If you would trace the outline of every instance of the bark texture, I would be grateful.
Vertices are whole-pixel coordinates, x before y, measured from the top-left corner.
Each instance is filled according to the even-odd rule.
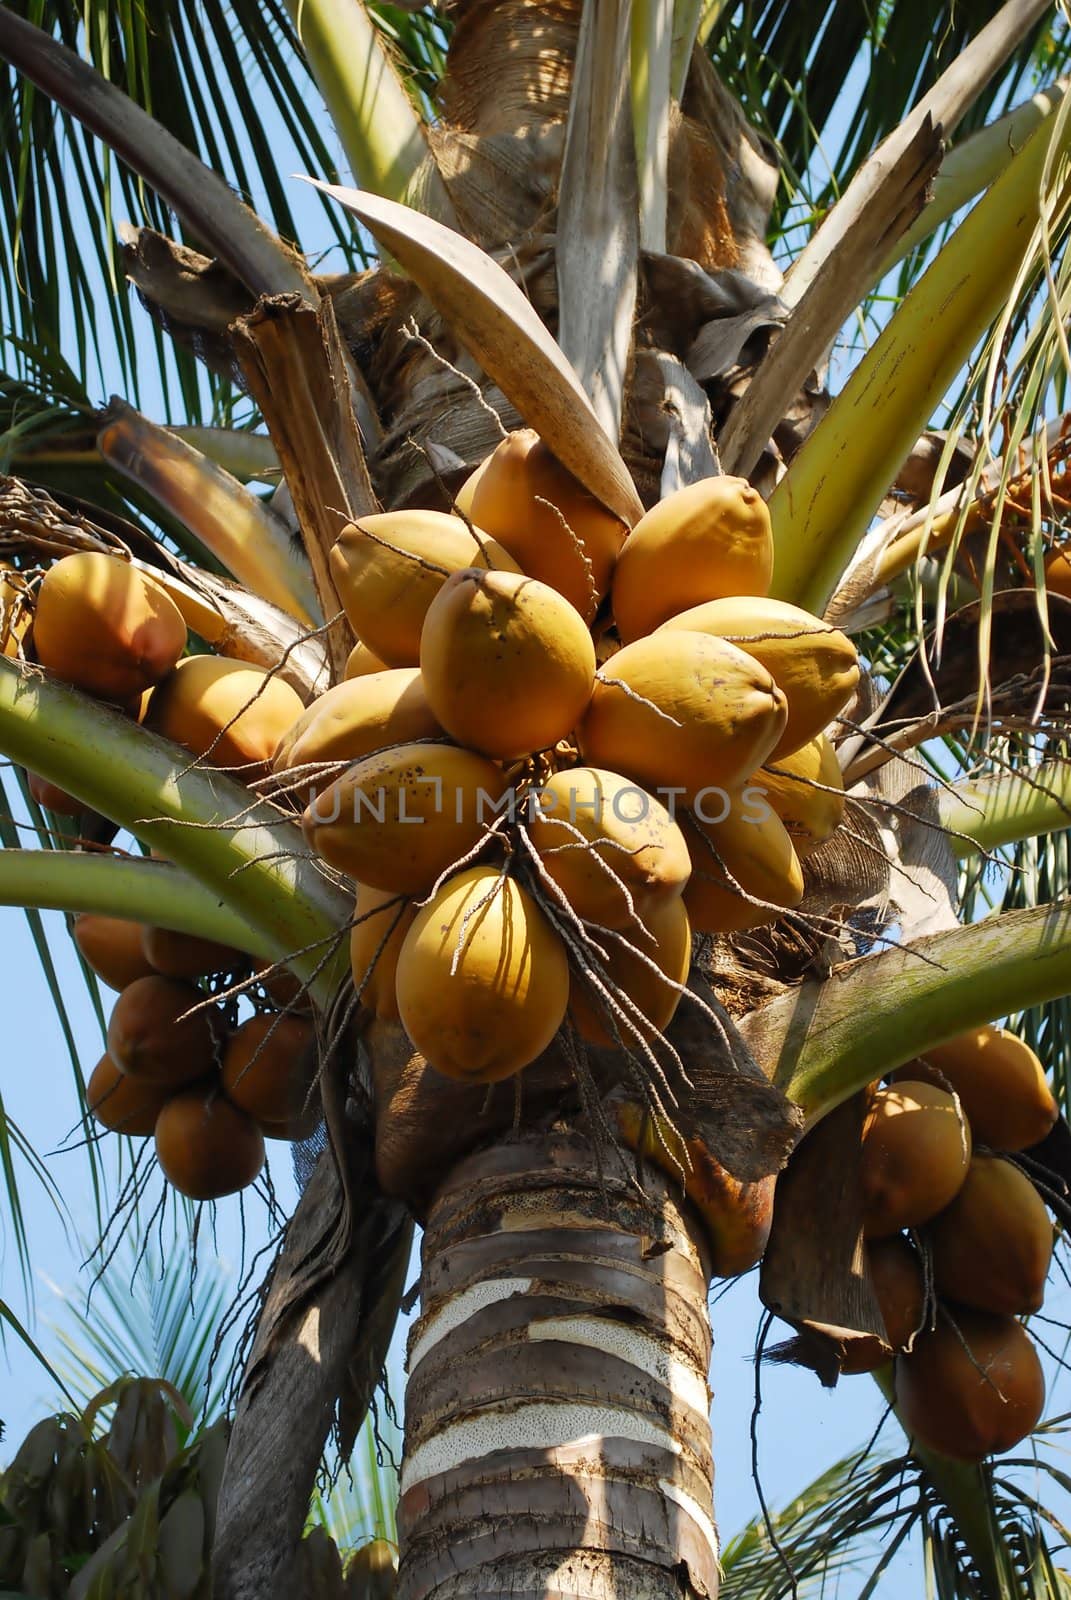
[[[348,1411],[362,1421],[393,1330],[412,1232],[404,1208],[374,1191],[368,1154],[354,1172],[365,1202],[343,1257],[328,1274],[318,1273],[313,1262],[336,1229],[342,1197],[337,1167],[330,1151],[324,1152],[289,1225],[282,1253],[274,1268],[238,1402],[220,1492],[213,1556],[213,1600],[293,1600],[304,1591],[295,1568],[315,1477],[329,1431],[337,1416],[345,1429]]]
[[[705,1254],[665,1179],[645,1169],[643,1192],[623,1165],[608,1171],[601,1189],[591,1142],[560,1126],[479,1151],[456,1166],[434,1202],[423,1241],[422,1312],[409,1341],[406,1407],[407,1432],[401,1482],[399,1600],[496,1600],[608,1600],[628,1593],[630,1600],[709,1600],[717,1594],[718,1576],[707,1375],[711,1349]]]

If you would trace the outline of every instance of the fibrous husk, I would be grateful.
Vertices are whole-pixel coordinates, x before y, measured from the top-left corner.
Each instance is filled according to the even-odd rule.
[[[885,1330],[877,1300],[865,1270],[860,1164],[866,1097],[858,1094],[829,1114],[808,1133],[779,1178],[775,1197],[773,1227],[760,1273],[760,1296],[768,1309],[801,1329],[801,1338],[776,1353],[778,1357],[813,1367],[828,1387],[836,1382],[842,1350],[861,1337],[884,1339]]]

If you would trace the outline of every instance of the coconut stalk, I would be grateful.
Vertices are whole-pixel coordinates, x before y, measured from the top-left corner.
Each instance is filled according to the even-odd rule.
[[[327,108],[332,126],[360,187],[399,201],[411,196],[419,172],[422,207],[450,226],[458,226],[453,206],[437,167],[431,160],[425,124],[399,72],[388,43],[361,0],[286,0],[286,5]]]
[[[97,437],[98,449],[106,461],[176,517],[243,586],[310,626],[322,619],[308,564],[282,519],[234,477],[173,432],[158,425],[121,400],[112,399]]]
[[[1071,125],[1059,119],[1038,129],[958,229],[903,302],[792,463],[770,499],[776,554],[772,594],[822,614],[899,468],[979,338],[1001,312],[1029,254],[1039,248],[1041,188],[1046,170],[1071,148]]]
[[[226,775],[195,765],[183,751],[117,712],[19,663],[0,659],[0,752],[54,783],[158,849],[205,889],[216,895],[265,951],[309,984],[314,1001],[326,1008],[348,970],[348,952],[340,948],[352,914],[351,899],[327,880],[310,858],[298,828]]]
[[[933,182],[931,198],[917,220],[897,242],[879,269],[879,281],[959,210],[973,200],[998,178],[1006,165],[1010,154],[1016,153],[1039,126],[1052,118],[1067,93],[1068,79],[1060,79],[995,121],[982,128],[948,151]]]
[[[253,294],[294,293],[315,300],[316,294],[302,261],[234,194],[222,177],[202,162],[118,88],[107,81],[74,52],[6,6],[0,8],[0,55],[33,84],[103,141],[131,170],[137,173]]]
[[[1071,827],[1071,768],[1066,762],[1052,760],[1022,771],[1004,772],[954,784],[939,791],[936,798],[941,823],[949,832],[948,845],[959,858]]]
[[[578,376],[609,438],[619,439],[636,300],[639,239],[636,158],[629,91],[632,0],[584,0],[559,188],[556,259],[559,321],[557,343]],[[663,240],[665,229],[665,178],[647,195],[653,215],[661,202]],[[657,121],[659,97],[665,105],[668,71],[664,82],[651,85],[653,118]],[[656,167],[658,162],[657,134],[647,121],[642,132]]]
[[[665,253],[668,198],[668,163],[672,98],[682,91],[671,84],[678,45],[674,36],[675,0],[633,0],[631,55],[632,112],[638,179],[640,222],[640,246],[647,251]]]
[[[956,58],[905,120],[861,166],[844,193],[787,273],[781,296],[790,307],[800,304],[805,294],[859,224],[882,181],[883,170],[894,164],[927,122],[935,126],[946,136],[952,132],[988,83],[994,77],[1041,16],[1049,9],[1050,0],[1008,0]],[[878,282],[882,270],[879,257],[875,264]]]
[[[807,983],[746,1016],[739,1025],[749,1047],[787,1097],[802,1107],[810,1125],[870,1083],[933,1046],[999,1016],[1024,1010],[1071,993],[1071,902],[1006,913],[920,939],[853,963],[828,981]]]
[[[226,904],[186,874],[166,862],[91,854],[61,849],[47,850],[6,848],[0,851],[0,905],[119,917],[215,941],[263,958],[273,954],[261,937]]]
[[[962,1542],[979,1572],[989,1594],[1004,1595],[1009,1593],[1008,1552],[991,1515],[991,1501],[982,1466],[956,1461],[912,1440],[911,1453],[923,1468],[954,1521],[957,1536]],[[891,1363],[871,1375],[896,1416],[893,1369]]]
[[[195,425],[169,425],[167,431],[186,443],[240,481],[258,480],[276,483],[282,477],[282,469],[275,449],[268,435],[247,430]]]

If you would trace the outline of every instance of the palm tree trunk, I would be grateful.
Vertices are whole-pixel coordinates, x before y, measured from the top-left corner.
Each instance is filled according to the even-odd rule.
[[[717,1596],[718,1566],[707,1377],[711,1348],[705,1251],[665,1180],[653,1169],[643,1172],[644,1193],[617,1160],[600,1184],[593,1144],[577,1131],[559,1128],[499,1143],[460,1162],[436,1197],[424,1236],[421,1285],[422,1312],[409,1340],[405,1449],[401,1480],[399,1600],[606,1600],[626,1594],[633,1600],[677,1600]]]

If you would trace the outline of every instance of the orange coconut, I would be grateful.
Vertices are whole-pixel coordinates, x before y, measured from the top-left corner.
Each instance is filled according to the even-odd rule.
[[[978,1309],[1017,1315],[1037,1311],[1042,1304],[1053,1248],[1053,1229],[1045,1206],[1030,1180],[1016,1166],[998,1156],[974,1155],[965,1181],[949,1205],[930,1224],[929,1233],[933,1251],[935,1287],[940,1295]]]
[[[466,481],[456,496],[457,507],[508,550],[523,571],[562,594],[588,623],[610,585],[611,572],[627,532],[625,525],[599,502],[559,463],[533,429],[522,429],[511,433]]]
[[[154,971],[175,979],[193,979],[217,974],[234,972],[250,965],[250,955],[223,943],[160,927],[146,926],[142,931],[142,949],[149,964]]]
[[[599,982],[612,998],[613,1007],[592,981],[578,972],[573,975],[569,1001],[572,1020],[582,1038],[595,1046],[633,1048],[666,1027],[674,1015],[689,973],[691,956],[691,927],[682,899],[676,897],[651,907],[641,921],[650,938],[630,927],[615,937],[603,932],[597,937],[607,952]]]
[[[355,919],[350,936],[351,968],[355,989],[363,1004],[382,1019],[398,1021],[395,979],[398,957],[416,910],[412,903],[395,894],[359,885],[355,903]]]
[[[415,666],[419,659],[421,629],[429,606],[449,574],[474,565],[517,572],[517,564],[504,548],[477,528],[472,531],[460,517],[437,511],[411,509],[365,516],[345,527],[330,554],[331,569],[342,604],[357,637],[384,662],[393,667]]]
[[[233,659],[199,654],[183,660],[153,694],[146,725],[216,767],[237,767],[246,782],[268,767],[280,741],[304,710],[296,691],[278,676]]]
[[[501,769],[479,753],[431,743],[394,746],[355,764],[308,807],[301,821],[306,840],[328,862],[368,886],[410,896],[428,893],[439,876],[476,846],[494,819],[499,801],[508,804],[508,783]]]
[[[121,1072],[109,1055],[105,1054],[99,1060],[86,1085],[85,1096],[88,1109],[100,1124],[111,1131],[134,1137],[142,1137],[153,1133],[157,1117],[172,1092],[167,1088],[135,1079]]]
[[[798,749],[823,731],[850,702],[861,674],[855,645],[844,633],[798,607],[766,597],[739,595],[708,601],[667,620],[662,629],[686,629],[728,639],[764,665],[786,697],[788,712],[786,727],[769,760],[773,761]]]
[[[646,635],[677,614],[709,600],[740,595],[766,595],[773,571],[773,544],[769,512],[758,491],[744,479],[723,474],[681,488],[651,508],[632,529],[618,558],[612,581],[612,609],[622,639],[629,642]]]
[[[73,919],[72,935],[83,959],[96,975],[112,988],[122,990],[138,979],[153,975],[156,970],[146,956],[142,944],[143,925],[131,920],[83,912]]]
[[[523,575],[469,568],[448,578],[427,610],[420,646],[420,668],[428,703],[442,727],[458,742],[498,759],[510,759],[552,747],[571,733],[589,703],[595,678],[594,644],[582,617],[554,588]]]
[[[864,1208],[864,1228],[868,1236],[881,1237],[926,1222],[952,1201],[966,1178],[971,1152],[970,1132],[952,1096],[930,1084],[905,1081],[872,1094],[863,1130],[860,1171]]]
[[[825,734],[820,734],[795,752],[778,758],[750,776],[748,787],[762,791],[770,807],[781,819],[792,840],[798,856],[803,860],[831,836],[843,820],[845,805],[843,778],[834,747]]]
[[[336,685],[312,702],[278,743],[273,765],[276,772],[334,762],[354,762],[384,747],[442,735],[442,729],[429,704],[420,670],[412,666],[366,674]],[[310,784],[322,788],[331,780],[310,772]]]
[[[311,1019],[262,1012],[244,1021],[225,1043],[222,1064],[222,1085],[229,1099],[265,1127],[284,1127],[303,1120],[310,1099],[318,1100],[314,1088],[317,1072],[315,1027]]]
[[[111,1014],[107,1034],[107,1052],[121,1071],[151,1083],[175,1088],[212,1072],[217,1062],[217,1044],[223,1033],[222,1013],[213,1005],[204,1005],[205,994],[193,985],[160,976],[149,976],[137,980],[122,991]]]
[[[187,629],[179,610],[163,589],[127,561],[106,553],[80,552],[63,558],[48,570],[38,590],[33,629],[34,648],[38,661],[61,679],[105,700],[127,703],[164,678],[176,664],[186,645]]]
[[[682,631],[661,633],[624,647],[596,675],[594,693],[577,734],[585,761],[634,778],[659,797],[671,790],[693,804],[703,793],[736,787],[765,760],[782,733],[787,713],[784,698],[762,665],[730,643],[702,634]]]
[[[911,1353],[897,1358],[895,1370],[896,1403],[903,1425],[922,1445],[959,1460],[978,1463],[987,1455],[1010,1450],[1033,1430],[1041,1416],[1045,1397],[1044,1377],[1037,1352],[1025,1329],[1011,1316],[955,1308],[955,1327],[947,1318],[918,1339]]]
[[[932,1068],[934,1081],[945,1080],[959,1096],[977,1142],[1002,1151],[1021,1151],[1041,1141],[1051,1130],[1058,1115],[1058,1105],[1047,1082],[1043,1066],[1035,1053],[1026,1043],[1007,1030],[987,1025],[966,1032],[938,1046],[926,1048],[923,1059],[910,1065],[911,1076],[928,1080]]]
[[[600,768],[581,766],[562,770],[548,777],[539,788],[527,823],[532,844],[539,854],[543,868],[582,919],[617,929],[629,925],[632,913],[642,917],[660,902],[680,895],[690,872],[688,849],[680,829],[665,807],[646,791],[617,774]]]
[[[344,679],[350,680],[386,669],[387,664],[378,657],[365,645],[358,641],[349,654],[344,671]]]
[[[166,1179],[181,1193],[196,1201],[212,1200],[236,1192],[253,1182],[265,1162],[264,1136],[254,1120],[214,1087],[185,1090],[169,1100],[158,1115],[155,1130],[156,1156]]]
[[[895,1234],[889,1237],[867,1241],[864,1250],[867,1272],[877,1300],[887,1336],[886,1342],[873,1335],[847,1341],[841,1363],[841,1373],[852,1375],[874,1371],[890,1359],[891,1354],[905,1350],[921,1332],[925,1316],[926,1298],[925,1285],[918,1255],[903,1235]]]

